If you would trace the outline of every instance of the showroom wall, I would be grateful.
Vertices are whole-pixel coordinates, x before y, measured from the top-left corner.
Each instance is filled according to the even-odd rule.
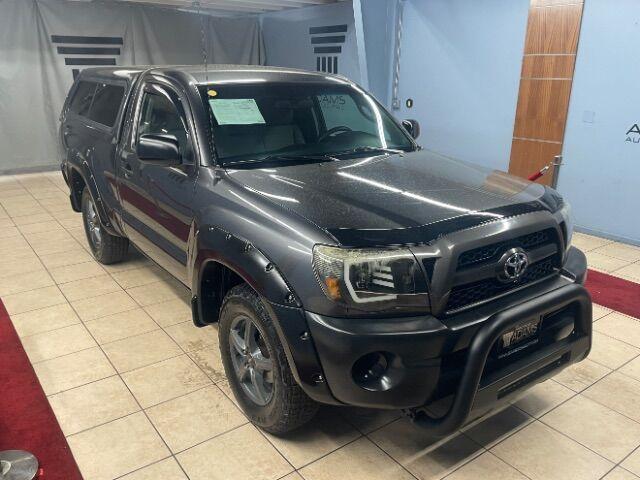
[[[368,77],[368,87],[370,92],[374,94],[379,101],[388,107],[390,106],[390,95],[392,83],[392,65],[395,42],[395,23],[397,4],[396,0],[360,0],[359,5],[362,13],[363,35],[363,40],[365,47],[366,62]]]
[[[339,73],[357,82],[362,82],[353,7],[351,0],[337,3],[271,13],[263,15],[261,17],[267,65],[290,67],[316,71],[318,59],[326,56],[337,57]],[[329,54],[315,53],[316,48],[333,48],[339,52]],[[320,37],[334,37],[335,41],[330,43],[311,43]],[[337,28],[323,31],[323,27],[335,27]]]
[[[572,202],[576,223],[584,230],[640,244],[640,130],[633,125],[640,125],[640,98],[638,84],[640,77],[640,63],[638,59],[638,47],[640,43],[640,3],[636,0],[617,0],[613,9],[610,0],[589,0],[585,2],[580,40],[564,145],[564,165],[560,173],[558,189]]]
[[[421,143],[426,147],[447,155],[501,170],[508,169],[528,11],[529,0],[484,0],[478,3],[465,0],[406,0],[404,6],[400,86],[399,90],[402,108],[395,114],[402,118],[415,118],[420,121],[422,128]],[[414,106],[410,109],[404,104],[409,97],[414,100]]]
[[[83,68],[92,61],[117,65],[146,64],[198,64],[203,62],[201,27],[205,19],[207,59],[213,63],[234,63],[253,64],[262,63],[264,56],[258,18],[235,18],[204,16],[179,11],[113,2],[69,2],[61,0],[0,0],[0,172],[59,165],[57,150],[57,130],[58,118],[67,92],[73,81],[73,70]],[[101,55],[87,53],[96,48],[103,48]],[[68,53],[78,48],[85,49],[85,54]]]

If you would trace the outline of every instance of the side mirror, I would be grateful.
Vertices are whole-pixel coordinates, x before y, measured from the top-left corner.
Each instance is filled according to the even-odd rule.
[[[176,136],[167,134],[145,134],[140,136],[137,146],[137,155],[140,161],[153,165],[164,166],[172,166],[181,164],[182,160],[179,148],[179,143]]]
[[[408,119],[402,121],[402,125],[413,138],[416,139],[420,136],[420,125],[418,121],[414,119]]]

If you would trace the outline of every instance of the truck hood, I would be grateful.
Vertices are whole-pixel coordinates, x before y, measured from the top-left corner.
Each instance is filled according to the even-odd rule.
[[[230,179],[245,188],[263,196],[306,219],[332,234],[340,242],[346,244],[424,243],[441,234],[510,215],[552,208],[544,201],[545,187],[511,176],[503,172],[487,169],[425,150],[415,152],[319,163],[261,168],[226,170]]]

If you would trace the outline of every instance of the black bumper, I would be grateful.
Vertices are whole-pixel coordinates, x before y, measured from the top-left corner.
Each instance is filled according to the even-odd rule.
[[[428,316],[374,319],[332,318],[306,312],[306,320],[313,346],[321,368],[311,366],[311,355],[307,355],[307,368],[322,373],[320,378],[315,377],[311,387],[302,383],[302,387],[320,401],[376,408],[409,410],[416,421],[436,434],[449,432],[463,424],[470,416],[482,413],[509,399],[516,392],[552,376],[560,370],[586,357],[591,347],[591,300],[583,285],[586,275],[586,259],[577,249],[571,249],[562,275],[471,310],[443,319]],[[540,329],[534,342],[525,348],[516,349],[508,354],[497,352],[496,342],[502,333],[530,319],[541,319]],[[354,377],[354,366],[364,355],[383,351],[387,369],[382,381],[373,385],[358,383]],[[297,356],[293,344],[292,355]]]

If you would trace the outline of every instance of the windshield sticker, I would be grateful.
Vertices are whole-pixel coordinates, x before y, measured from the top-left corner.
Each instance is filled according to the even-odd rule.
[[[325,109],[332,108],[342,110],[345,106],[347,102],[346,95],[339,95],[341,94],[333,95],[326,95],[318,95],[318,100],[320,104],[321,108]]]
[[[219,125],[239,125],[262,124],[266,123],[255,100],[256,99],[210,99],[209,103],[213,113]]]

